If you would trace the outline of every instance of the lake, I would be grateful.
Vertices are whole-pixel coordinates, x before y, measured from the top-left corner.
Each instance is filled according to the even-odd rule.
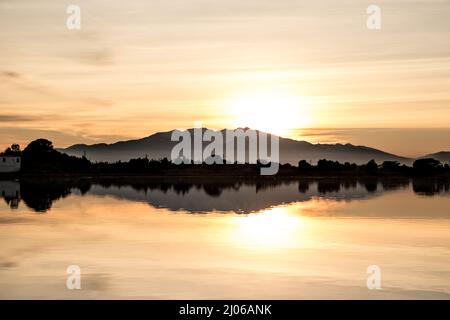
[[[441,181],[400,179],[385,181],[370,179],[331,179],[274,181],[233,181],[229,179],[211,179],[214,183],[198,179],[159,180],[131,177],[120,179],[67,179],[16,181],[0,181],[0,299],[309,299],[450,299],[450,183]],[[81,274],[81,290],[70,290],[66,288],[67,268],[72,265],[80,266]],[[369,290],[367,284],[369,266],[379,266],[380,289]]]

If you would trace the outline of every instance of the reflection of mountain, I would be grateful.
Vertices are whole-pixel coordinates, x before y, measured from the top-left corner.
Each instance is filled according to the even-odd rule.
[[[38,212],[44,212],[50,210],[53,202],[70,194],[111,196],[117,198],[148,203],[155,207],[163,207],[173,211],[185,211],[195,213],[206,213],[212,211],[246,213],[263,210],[271,207],[289,203],[309,201],[314,198],[332,199],[336,201],[350,201],[360,199],[366,199],[392,190],[396,190],[410,186],[409,180],[349,179],[325,179],[306,181],[286,181],[234,182],[222,181],[214,183],[206,183],[194,180],[189,182],[178,182],[135,180],[127,181],[107,179],[93,181],[87,180],[60,180],[48,182],[38,181],[28,181],[16,182],[0,181],[0,190],[4,190],[1,195],[12,208],[16,208],[21,199],[29,207]],[[432,195],[444,193],[450,193],[450,184],[433,180],[413,180],[412,187],[414,192],[424,195]],[[6,190],[16,190],[15,194],[6,194]]]
[[[147,202],[155,207],[163,207],[174,211],[183,210],[190,212],[202,212],[219,211],[224,212],[233,211],[239,213],[247,213],[261,210],[278,205],[302,201],[307,201],[316,196],[321,196],[322,198],[343,199],[347,200],[364,198],[370,195],[365,186],[356,183],[350,188],[344,188],[340,182],[333,183],[325,181],[309,183],[307,189],[299,188],[299,183],[281,183],[277,185],[245,184],[223,185],[207,184],[191,185],[181,189],[176,185],[169,186],[169,188],[136,190],[131,186],[113,186],[106,188],[99,185],[93,186],[90,193],[98,195],[109,195],[118,198]]]
[[[375,149],[363,146],[356,146],[349,144],[312,144],[305,141],[299,141],[280,137],[280,163],[286,163],[297,164],[299,160],[305,160],[315,162],[321,159],[326,159],[344,162],[354,162],[359,164],[366,163],[373,159],[380,163],[387,160],[397,161],[410,164],[413,160],[391,154]],[[95,161],[127,161],[132,158],[144,157],[147,156],[155,159],[166,158],[170,159],[170,154],[173,147],[178,142],[172,142],[171,137],[172,131],[157,133],[143,139],[124,141],[111,144],[106,144],[84,145],[85,144],[74,145],[68,148],[58,150],[71,155],[81,156],[86,154],[89,159]]]

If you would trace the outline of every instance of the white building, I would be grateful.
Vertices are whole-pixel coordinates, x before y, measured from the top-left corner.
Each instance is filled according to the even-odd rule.
[[[17,156],[14,156],[0,155],[0,173],[16,172],[20,171],[21,165],[21,158]]]

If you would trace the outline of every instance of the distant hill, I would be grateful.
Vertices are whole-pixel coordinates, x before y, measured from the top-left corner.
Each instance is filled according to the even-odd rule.
[[[449,163],[450,161],[450,151],[443,151],[427,155],[420,158],[432,158],[438,160],[443,163]]]
[[[397,161],[407,164],[411,164],[413,159],[399,156],[368,147],[364,146],[357,146],[350,144],[314,144],[304,141],[299,141],[280,137],[280,162],[283,163],[297,164],[299,160],[306,160],[314,163],[321,159],[327,159],[342,162],[353,162],[359,164],[366,163],[373,159],[379,163],[386,161]],[[173,131],[156,133],[144,138],[135,140],[123,141],[110,144],[95,144],[91,145],[81,144],[77,144],[67,148],[58,150],[70,155],[81,156],[86,154],[87,158],[93,161],[105,161],[109,162],[122,161],[128,161],[129,159],[148,156],[147,157],[153,159],[170,158],[171,150],[178,142],[171,141],[171,135]],[[203,145],[210,144],[208,142]]]

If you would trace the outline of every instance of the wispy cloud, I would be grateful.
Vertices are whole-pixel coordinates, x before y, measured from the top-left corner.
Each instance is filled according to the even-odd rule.
[[[32,79],[28,77],[22,73],[14,70],[0,70],[0,78],[5,84],[10,85],[16,88],[16,89],[29,91],[40,94],[51,95],[55,94],[49,88],[38,81]]]
[[[9,114],[0,114],[0,122],[24,122],[40,120],[35,117],[23,115]]]
[[[21,75],[19,73],[12,71],[5,70],[0,72],[0,76],[3,78],[7,78],[16,79],[20,77]]]
[[[10,125],[0,126],[0,150],[2,150],[13,143],[17,143],[24,147],[30,142],[39,138],[44,138],[52,141],[56,147],[67,147],[71,145],[81,143],[92,144],[101,142],[105,142],[109,143],[119,141],[132,139],[129,137],[116,134],[91,135],[86,133],[87,129],[84,129],[79,132],[75,130],[67,130],[67,133],[63,130],[42,129],[36,128],[26,128],[13,126],[14,124],[10,122]],[[89,127],[91,128],[95,125],[90,122]]]
[[[96,66],[104,66],[112,64],[113,60],[113,50],[105,47],[94,48],[88,48],[81,51],[75,54],[68,55],[71,58],[81,63]]]

